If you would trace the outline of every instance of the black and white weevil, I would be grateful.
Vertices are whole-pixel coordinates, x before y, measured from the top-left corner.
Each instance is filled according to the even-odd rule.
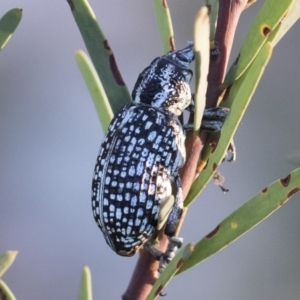
[[[171,243],[180,246],[181,240],[174,236],[181,215],[183,203],[181,184],[178,169],[183,166],[186,157],[185,142],[185,132],[178,118],[185,109],[193,110],[193,102],[190,87],[190,82],[193,74],[189,67],[194,58],[193,44],[189,44],[186,48],[176,51],[171,51],[165,55],[154,59],[151,63],[139,76],[132,92],[132,102],[125,105],[115,116],[112,120],[100,149],[95,168],[92,186],[92,207],[95,220],[104,235],[107,243],[116,253],[122,256],[131,256],[152,237],[155,231],[164,227],[164,231]],[[219,130],[229,110],[220,108],[206,109],[203,117],[202,128],[206,130]],[[161,216],[163,205],[170,208]],[[176,184],[176,191],[172,191],[172,182]],[[148,244],[147,248],[155,247]]]

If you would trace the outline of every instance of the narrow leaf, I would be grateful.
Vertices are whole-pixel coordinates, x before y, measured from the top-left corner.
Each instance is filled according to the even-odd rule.
[[[2,279],[1,281],[0,279],[0,299],[7,300],[16,300],[15,296],[13,294],[9,288]]]
[[[193,184],[187,197],[184,203],[185,206],[189,206],[193,200],[195,200],[212,177],[217,167],[221,162],[233,136],[250,101],[260,79],[268,62],[272,52],[271,43],[267,43],[261,50],[254,61],[241,78],[234,82],[230,92],[229,98],[231,97],[238,100],[233,102],[230,112],[223,126],[217,148],[215,150],[210,156],[205,168]]]
[[[185,201],[185,205],[188,206],[201,192],[208,182],[213,176],[218,166],[222,161],[232,140],[234,134],[244,114],[259,81],[259,77],[255,78],[250,75],[248,79],[244,76],[242,80],[239,79],[233,83],[232,88],[231,86],[229,97],[219,105],[232,109],[226,121],[221,132],[221,137],[218,142],[216,151],[215,140],[212,144],[209,139],[206,143],[201,153],[201,158],[198,164],[198,167],[201,171],[200,175],[192,186],[188,196]],[[267,39],[271,49],[272,42],[278,33],[280,28],[278,25],[271,33]],[[255,73],[259,73],[259,70],[264,68],[264,62],[262,65],[256,64],[257,69]],[[250,78],[250,86],[253,86],[253,91],[247,90],[248,86],[246,81]],[[244,95],[243,90],[240,88],[242,84],[246,87]],[[235,110],[231,108],[235,101],[239,103],[234,106]],[[213,151],[214,152],[212,157],[210,157]],[[205,165],[205,170],[202,169]],[[207,164],[207,161],[209,156],[209,160]],[[234,117],[233,114],[237,114]],[[256,83],[252,85],[255,81]]]
[[[203,113],[205,108],[206,98],[207,82],[207,78],[209,67],[209,20],[208,11],[207,7],[202,7],[198,13],[195,20],[194,29],[194,37],[195,59],[196,63],[195,68],[195,103],[194,126],[194,133],[197,135],[200,129]]]
[[[14,261],[18,253],[18,251],[7,251],[7,252],[1,255],[0,258],[0,279],[3,275],[11,265]]]
[[[286,33],[294,24],[299,18],[300,16],[300,2],[299,0],[295,0],[294,4],[293,5],[287,14],[282,21],[281,27],[278,34],[274,40],[273,43],[274,47],[277,44]]]
[[[117,66],[113,53],[105,36],[97,23],[96,18],[89,4],[86,0],[68,0],[72,13],[80,31],[86,46],[89,54],[101,81],[113,111],[115,115],[123,105],[131,101],[131,97]]]
[[[260,11],[252,24],[242,45],[238,59],[238,63],[234,63],[231,67],[225,79],[224,85],[227,86],[231,85],[233,81],[239,78],[245,71],[250,65],[262,47],[268,39],[269,34],[278,26],[280,26],[280,22],[291,8],[295,0],[276,1],[278,0],[266,0]]]
[[[167,2],[167,0],[153,0],[153,4],[157,22],[158,27],[162,46],[164,55],[165,54],[167,53],[171,50],[175,50],[176,48],[174,39],[174,35],[171,17],[169,8]]]
[[[93,99],[102,127],[104,132],[106,132],[109,125],[113,117],[113,113],[102,84],[92,64],[86,54],[82,51],[76,51],[75,54],[76,60],[88,88]]]
[[[211,48],[214,48],[214,43],[216,30],[218,14],[219,6],[219,0],[206,0],[206,5],[209,9],[209,13],[210,29],[210,38]]]
[[[262,190],[255,196],[235,211],[225,219],[209,234],[195,245],[195,250],[179,271],[178,274],[190,268],[203,261],[218,251],[219,251],[238,238],[257,225],[278,209],[284,204],[296,193],[300,191],[300,167],[291,173],[287,177],[278,180]]]
[[[83,268],[81,280],[81,285],[80,290],[78,296],[78,300],[92,300],[92,292],[91,275],[90,270],[87,266]]]
[[[5,14],[0,20],[0,52],[3,47],[4,47],[11,37],[21,20],[22,16],[22,9],[16,8],[14,8],[5,13]]]

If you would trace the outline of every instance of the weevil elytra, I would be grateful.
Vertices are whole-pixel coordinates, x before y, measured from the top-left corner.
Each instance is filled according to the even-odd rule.
[[[171,51],[165,55],[154,59],[149,66],[142,71],[137,80],[132,93],[132,102],[124,106],[115,116],[101,145],[94,172],[92,187],[92,207],[95,220],[104,235],[107,243],[117,254],[124,256],[131,256],[151,238],[157,227],[162,228],[171,241],[180,246],[181,240],[174,237],[176,227],[181,215],[183,202],[180,177],[177,170],[184,164],[186,155],[185,146],[185,131],[178,118],[185,109],[193,110],[193,103],[190,83],[193,73],[188,67],[194,58],[193,44],[189,44],[186,48],[176,51]],[[218,108],[205,110],[202,125],[206,130],[219,130],[229,110]],[[161,206],[165,199],[173,199],[166,216],[163,220],[164,224],[158,224]],[[172,193],[172,182],[176,183],[176,191]]]

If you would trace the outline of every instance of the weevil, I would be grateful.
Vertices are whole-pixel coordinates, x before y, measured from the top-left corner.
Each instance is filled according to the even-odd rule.
[[[182,50],[170,52],[153,60],[149,66],[142,71],[137,80],[132,93],[132,102],[125,105],[113,118],[100,148],[95,167],[92,185],[92,207],[95,220],[102,232],[108,245],[118,254],[122,256],[131,256],[150,239],[157,230],[163,228],[164,232],[169,238],[173,248],[181,245],[182,239],[174,237],[176,228],[181,216],[183,204],[181,182],[178,172],[179,168],[183,166],[186,157],[185,142],[185,130],[178,118],[186,109],[192,111],[194,107],[190,85],[193,73],[188,67],[194,58],[193,44],[191,43]],[[212,131],[219,130],[229,110],[220,108],[205,110],[202,123],[202,129]],[[149,242],[146,247],[156,256],[157,252]],[[162,206],[169,208],[162,215]],[[172,183],[176,184],[176,190],[172,191]]]

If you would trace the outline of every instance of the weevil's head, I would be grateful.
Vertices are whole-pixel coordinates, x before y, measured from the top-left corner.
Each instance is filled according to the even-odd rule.
[[[157,58],[140,74],[134,87],[132,94],[133,103],[139,103],[166,110],[178,117],[190,103],[192,98],[190,87],[190,82],[192,78],[193,74],[189,67],[194,58],[194,52],[193,45],[191,42],[186,48],[176,51],[171,51],[165,55]]]

